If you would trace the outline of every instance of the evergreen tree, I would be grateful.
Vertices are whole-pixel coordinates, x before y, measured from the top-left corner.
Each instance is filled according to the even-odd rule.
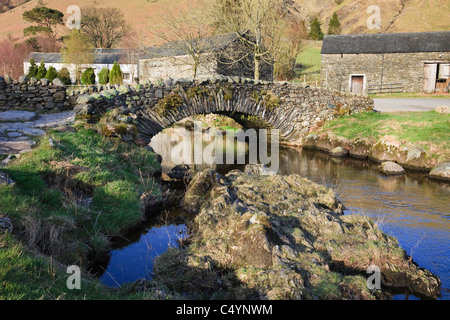
[[[47,70],[43,61],[41,59],[41,62],[38,68],[36,78],[40,80],[40,79],[45,77],[47,73]]]
[[[56,69],[52,66],[49,66],[49,68],[45,76],[45,78],[49,80],[51,82],[56,78],[58,78],[58,73]]]
[[[105,67],[98,73],[99,83],[99,84],[104,85],[105,85],[109,82],[109,78],[110,70],[106,67]]]
[[[69,70],[65,67],[63,67],[58,73],[58,78],[66,85],[71,85],[72,83],[70,76],[70,74]]]
[[[312,40],[323,40],[324,36],[324,35],[321,29],[321,25],[318,18],[317,17],[313,19],[311,23],[311,29],[308,37]]]
[[[35,77],[37,76],[38,68],[34,59],[31,59],[30,61],[30,65],[27,76],[28,78]]]
[[[93,68],[92,67],[88,67],[83,73],[81,77],[81,83],[85,85],[90,85],[95,84],[95,72]]]
[[[329,25],[327,34],[330,35],[337,35],[341,34],[342,30],[340,21],[338,16],[335,12],[329,22]]]
[[[57,27],[60,25],[64,25],[63,16],[64,18],[64,13],[54,9],[48,8],[42,5],[39,5],[34,8],[30,10],[23,13],[23,19],[28,22],[38,24],[27,27],[23,32],[25,36],[33,35],[34,36],[40,33],[49,34],[52,38],[56,40],[57,36]]]
[[[116,62],[114,62],[114,64],[110,72],[109,78],[109,82],[111,85],[118,84],[122,84],[123,82],[123,74],[120,68],[120,65]]]

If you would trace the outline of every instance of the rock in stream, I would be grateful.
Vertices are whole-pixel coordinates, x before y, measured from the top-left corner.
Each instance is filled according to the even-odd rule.
[[[440,293],[440,280],[434,274],[417,266],[400,247],[396,239],[383,233],[373,221],[363,215],[343,215],[343,207],[332,190],[297,175],[291,176],[250,174],[235,170],[223,176],[213,170],[205,170],[197,174],[188,186],[183,202],[184,209],[196,214],[191,230],[190,245],[185,249],[171,249],[155,261],[153,285],[166,290],[172,295],[191,298],[258,299],[385,299],[391,297],[390,289],[399,289],[420,297],[437,298]],[[379,267],[381,290],[371,290],[367,288],[368,266]],[[256,170],[244,170],[251,173]]]

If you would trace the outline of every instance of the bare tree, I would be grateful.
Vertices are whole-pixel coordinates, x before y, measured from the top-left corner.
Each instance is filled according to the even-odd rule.
[[[97,48],[111,48],[116,45],[119,44],[126,31],[126,22],[122,11],[118,8],[108,8],[86,7],[82,9],[81,30],[88,35],[91,42]]]
[[[211,34],[212,28],[205,23],[204,14],[197,8],[191,9],[175,15],[172,10],[165,10],[165,13],[159,17],[158,21],[153,21],[150,27],[145,28],[149,35],[157,38],[164,45],[157,50],[150,48],[144,48],[142,49],[154,58],[163,57],[167,57],[168,52],[172,53],[171,59],[174,64],[189,66],[192,71],[192,77],[197,78],[200,66],[207,68],[210,57],[206,51],[206,47],[211,45],[203,39]]]
[[[142,52],[141,47],[142,40],[140,34],[130,27],[128,27],[126,33],[125,33],[120,46],[124,49],[125,53],[122,55],[121,60],[126,62],[129,65],[136,65],[136,67],[130,67],[129,70],[131,79],[134,83],[138,73],[137,66],[137,62]]]
[[[95,60],[95,56],[94,49],[88,38],[86,34],[83,33],[76,29],[73,29],[69,35],[69,36],[64,39],[64,47],[62,50],[62,56],[65,63],[75,65],[76,82],[80,84],[81,76],[81,69],[83,65],[87,65],[92,64]]]
[[[274,78],[281,80],[289,80],[295,77],[295,68],[297,57],[301,50],[301,43],[308,38],[308,35],[306,27],[303,21],[295,17],[291,16],[287,17],[288,25],[282,36],[282,41],[279,50],[275,51],[273,56],[274,60]]]
[[[32,50],[31,46],[25,43],[15,43],[9,38],[0,42],[0,75],[8,75],[14,79],[18,79],[22,75],[24,74],[23,62],[26,57]]]
[[[247,47],[248,51],[247,56],[240,57],[239,60],[246,59],[249,54],[253,57],[254,76],[255,80],[259,80],[262,63],[272,64],[274,58],[282,46],[283,35],[288,23],[282,18],[287,14],[283,0],[211,0],[204,3],[211,25],[221,32],[234,32],[240,41]]]

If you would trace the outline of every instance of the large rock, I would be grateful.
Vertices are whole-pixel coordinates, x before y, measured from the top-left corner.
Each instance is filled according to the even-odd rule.
[[[364,159],[368,158],[369,155],[372,148],[372,143],[367,139],[359,138],[354,140],[349,143],[349,153],[351,157],[359,159]]]
[[[234,170],[223,176],[213,170],[206,170],[197,174],[189,185],[182,204],[185,209],[196,214],[192,227],[191,243],[189,250],[173,249],[157,258],[155,265],[155,281],[165,285],[177,294],[189,297],[217,297],[217,288],[230,299],[257,296],[262,299],[373,299],[378,296],[368,289],[364,276],[369,265],[377,265],[381,271],[381,294],[390,295],[384,288],[409,289],[414,295],[435,298],[440,294],[440,280],[429,271],[419,268],[405,253],[394,238],[387,236],[369,218],[359,215],[343,215],[343,206],[331,190],[299,176],[262,175],[250,167],[249,174]]]
[[[6,217],[1,217],[0,215],[0,232],[5,231],[12,232],[13,228],[13,225],[10,219]]]
[[[7,174],[2,171],[0,171],[0,185],[4,184],[9,185],[14,185],[15,183]]]
[[[64,83],[58,78],[55,78],[52,82],[54,86],[63,87],[64,87]]]
[[[349,151],[348,150],[341,147],[338,147],[331,149],[329,152],[330,155],[334,157],[347,157],[349,153]]]
[[[398,138],[391,136],[385,136],[373,146],[369,155],[370,159],[377,162],[396,161],[398,155],[400,151],[401,143]]]
[[[29,84],[33,86],[39,81],[37,78],[33,77],[31,77],[29,81]]]
[[[104,123],[100,124],[98,129],[99,133],[105,136],[110,137],[119,137],[126,142],[130,142],[137,138],[138,131],[135,125],[129,124]]]
[[[45,78],[41,78],[40,81],[42,86],[48,86],[50,82],[49,80]]]
[[[29,80],[28,79],[26,76],[20,76],[18,81],[20,85],[21,84],[27,84]]]
[[[13,83],[13,79],[8,75],[5,75],[4,78],[4,80],[7,85],[9,85]]]
[[[0,112],[0,121],[7,122],[27,121],[31,121],[35,120],[39,117],[38,116],[35,112],[25,111],[3,111],[5,112]]]
[[[80,95],[77,99],[77,104],[80,105],[87,104],[94,101],[95,99],[95,98],[88,94],[82,94],[84,95]]]
[[[192,179],[193,173],[191,166],[184,164],[180,165],[178,165],[172,168],[168,174],[169,178],[175,181],[189,181]]]
[[[405,173],[405,170],[399,165],[393,162],[385,162],[381,164],[381,170],[384,174],[389,175],[401,175]]]
[[[450,112],[450,107],[448,106],[439,106],[435,108],[435,111],[438,113],[449,114]]]
[[[450,181],[450,162],[446,162],[440,164],[434,168],[433,168],[429,174],[429,177],[433,179],[446,181]]]
[[[424,170],[429,167],[429,160],[428,155],[425,150],[421,147],[415,144],[410,144],[401,147],[397,155],[396,161],[404,167],[409,169]]]

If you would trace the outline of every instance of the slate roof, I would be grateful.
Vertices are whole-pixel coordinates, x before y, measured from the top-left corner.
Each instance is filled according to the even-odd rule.
[[[450,52],[450,31],[442,32],[405,33],[366,34],[344,35],[327,35],[324,38],[321,54],[343,54],[370,53],[374,54],[389,53],[403,53],[426,52]]]
[[[143,59],[149,59],[185,55],[188,53],[182,48],[185,48],[185,44],[180,43],[183,41],[172,41],[161,46],[147,47],[134,57],[136,61],[133,62],[137,64],[137,60]],[[221,49],[238,39],[238,35],[235,33],[229,33],[229,34],[209,36],[202,39],[196,44],[193,39],[192,41],[194,45],[198,45],[202,52],[213,52]],[[117,48],[119,49],[95,49],[96,53],[95,64],[113,64],[116,60],[120,63],[127,63],[127,59],[125,59],[127,51],[124,49]],[[32,59],[34,59],[38,65],[41,60],[47,63],[64,63],[61,53],[51,53],[31,52],[23,62],[28,62]]]
[[[128,63],[124,59],[126,51],[122,49],[102,49],[101,52],[97,51],[95,58],[94,64],[112,64],[116,61],[120,63]],[[33,58],[38,65],[42,60],[45,63],[64,63],[61,53],[50,53],[32,52],[25,58],[24,62],[28,62]]]
[[[145,48],[143,53],[140,58],[143,59],[150,59],[176,56],[185,55],[188,53],[183,49],[187,46],[181,42],[183,41],[173,41],[157,47],[151,47]],[[192,42],[193,45],[198,45],[201,52],[206,53],[217,51],[226,46],[230,44],[234,41],[238,39],[238,35],[235,33],[229,33],[229,34],[209,36],[202,39],[196,43],[193,39]]]

